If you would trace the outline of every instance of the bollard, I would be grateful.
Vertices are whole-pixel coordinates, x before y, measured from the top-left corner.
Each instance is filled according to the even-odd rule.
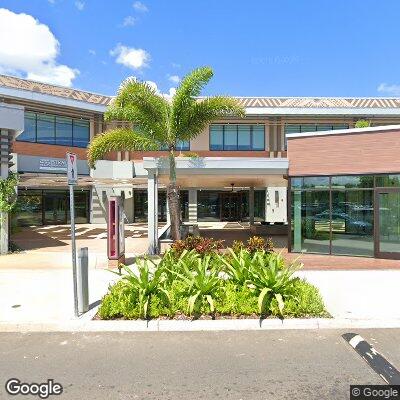
[[[89,301],[88,278],[88,247],[79,248],[78,255],[77,283],[78,301],[78,310],[79,314],[83,314],[89,310]]]

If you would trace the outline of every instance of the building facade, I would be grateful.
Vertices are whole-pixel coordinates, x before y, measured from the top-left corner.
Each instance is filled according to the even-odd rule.
[[[182,157],[178,157],[177,165],[178,181],[181,191],[181,213],[183,221],[198,222],[247,222],[251,225],[263,224],[284,225],[291,221],[291,192],[288,187],[292,161],[290,151],[291,135],[300,134],[321,137],[320,133],[350,131],[359,119],[368,119],[373,127],[400,124],[400,99],[386,98],[237,98],[246,109],[246,117],[242,119],[226,119],[213,123],[191,142],[178,144]],[[125,216],[128,223],[152,221],[152,226],[167,220],[166,190],[167,170],[162,158],[167,152],[121,152],[108,154],[105,159],[98,162],[95,170],[90,170],[86,162],[86,147],[92,137],[108,129],[102,118],[111,97],[0,75],[0,103],[7,107],[14,106],[23,110],[23,130],[12,143],[12,168],[19,173],[20,181],[18,189],[19,209],[15,222],[21,225],[65,224],[69,222],[69,213],[66,178],[65,153],[69,151],[78,154],[80,179],[75,196],[78,223],[105,223],[107,198],[111,195],[121,195],[124,200]],[[314,161],[314,151],[305,147],[293,157],[311,165]],[[184,156],[187,151],[198,154],[196,158]],[[329,142],[325,146],[337,150],[335,143]],[[149,217],[151,206],[158,211]],[[292,250],[303,250],[292,244]]]

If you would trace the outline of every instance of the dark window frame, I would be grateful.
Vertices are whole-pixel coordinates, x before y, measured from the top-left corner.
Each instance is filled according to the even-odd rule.
[[[265,125],[261,124],[254,124],[245,123],[241,124],[209,124],[209,150],[212,151],[252,151],[250,152],[257,151],[265,151],[266,146],[265,133]],[[250,126],[250,149],[247,150],[239,149],[238,138],[239,140],[239,126]],[[225,149],[225,128],[228,126],[236,126],[236,149]],[[218,149],[212,148],[211,139],[211,130],[212,126],[222,126],[222,149]],[[263,148],[253,148],[254,144],[253,135],[255,126],[259,126],[263,127]]]
[[[34,143],[52,145],[67,147],[86,148],[90,142],[90,120],[83,118],[76,118],[68,116],[58,114],[44,113],[27,110],[26,112],[31,113],[29,114],[34,114],[35,124],[35,133],[34,137],[35,137],[34,141],[30,140],[26,140],[20,139],[17,135],[16,141],[28,143]],[[45,115],[49,116],[54,117],[53,129],[54,139],[54,143],[49,143],[38,141],[38,115]],[[57,135],[56,136],[57,117],[71,118],[72,122],[72,135],[71,139],[73,145],[56,143]],[[74,125],[80,121],[87,123],[88,128],[88,132],[87,143],[85,146],[76,145],[74,139]]]

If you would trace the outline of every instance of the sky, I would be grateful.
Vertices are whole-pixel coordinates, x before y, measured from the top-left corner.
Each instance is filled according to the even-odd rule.
[[[210,65],[214,71],[214,78],[204,91],[204,95],[261,96],[349,96],[359,97],[400,96],[400,0],[247,0],[0,0],[0,73],[111,95],[115,94],[121,81],[130,76],[153,83],[161,93],[171,93],[185,74],[197,66]]]

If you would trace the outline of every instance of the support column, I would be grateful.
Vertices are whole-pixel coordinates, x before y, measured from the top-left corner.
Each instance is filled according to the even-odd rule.
[[[0,130],[0,179],[7,179],[9,175],[9,134],[8,130]],[[7,212],[0,212],[0,254],[7,254],[9,247],[9,216]]]
[[[254,187],[250,187],[249,192],[249,221],[250,225],[254,225]]]
[[[292,220],[294,236],[293,241],[293,251],[297,252],[301,252],[301,192],[299,191],[294,191],[292,195],[293,207],[294,211],[293,220]]]
[[[158,242],[158,183],[157,170],[153,170],[149,169],[148,172],[148,244],[148,254],[153,255],[158,254],[159,249]]]
[[[189,189],[188,199],[189,205],[188,204],[189,210],[188,209],[189,216],[189,222],[197,222],[197,189]]]

